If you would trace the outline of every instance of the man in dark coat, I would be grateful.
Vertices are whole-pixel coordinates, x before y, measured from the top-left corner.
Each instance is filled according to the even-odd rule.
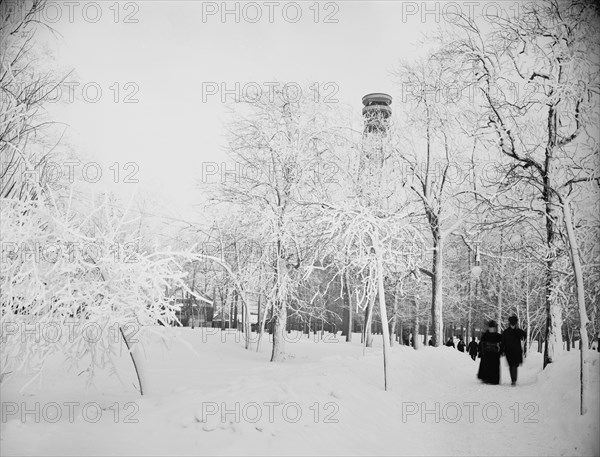
[[[462,338],[462,336],[457,344],[457,350],[464,353],[465,349],[465,344]]]
[[[467,347],[467,350],[473,361],[475,361],[479,350],[478,345],[475,339],[475,337],[472,337],[472,340]]]
[[[452,337],[450,337],[446,343],[446,346],[451,347],[455,347],[455,345]]]
[[[499,384],[500,380],[500,365],[501,343],[501,336],[497,332],[497,323],[491,319],[488,324],[488,328],[481,338],[480,345],[480,354],[481,360],[477,377],[484,382],[490,384]]]
[[[517,379],[517,372],[518,366],[522,364],[523,360],[523,356],[522,341],[525,340],[525,332],[521,329],[517,327],[518,318],[514,315],[509,318],[509,326],[502,334],[502,352],[506,357],[509,367],[512,385],[515,386]]]

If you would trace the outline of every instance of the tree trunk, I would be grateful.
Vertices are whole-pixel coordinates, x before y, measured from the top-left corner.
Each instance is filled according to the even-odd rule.
[[[550,179],[551,170],[549,169],[551,164],[549,160],[548,161],[545,175],[542,180],[544,185],[543,194],[545,205],[546,231],[547,259],[546,264],[545,302],[546,312],[546,334],[544,348],[544,357],[543,368],[554,361],[555,357],[559,356],[562,351],[562,308],[559,301],[553,294],[556,273],[554,272],[555,254],[556,250],[555,241],[556,234],[553,210],[553,200]],[[548,150],[546,153],[548,158]]]
[[[415,314],[414,318],[413,337],[413,344],[412,344],[415,350],[419,349],[420,347],[419,332],[420,321],[419,323],[419,304],[417,299],[413,299],[414,308]]]
[[[390,346],[393,346],[396,338],[397,316],[399,296],[399,284],[396,285],[395,293],[393,309],[393,314],[394,312],[392,319],[390,339]],[[383,323],[383,319],[382,317],[382,321]]]
[[[365,317],[365,347],[372,347],[373,338],[372,331],[372,322],[374,303],[375,305],[376,296],[374,295],[369,299],[369,303],[366,310]]]
[[[261,299],[260,301],[261,295],[259,291],[257,298],[257,333],[259,334],[261,333],[261,329],[259,327],[261,323]]]
[[[589,370],[587,358],[589,349],[589,345],[587,329],[588,319],[585,304],[585,295],[583,277],[583,272],[579,256],[577,239],[573,225],[571,214],[571,206],[569,200],[566,200],[563,205],[563,213],[569,248],[573,270],[575,276],[580,325],[580,410],[580,414],[584,415],[587,411],[588,393],[590,381],[589,376]]]
[[[246,301],[244,298],[242,305],[243,309],[242,310],[243,314],[242,317],[243,323],[242,327],[245,334],[245,349],[250,349],[251,341],[251,331],[250,312]]]
[[[551,296],[554,283],[554,273],[548,270],[546,285],[546,310],[547,314],[546,327],[546,335],[544,347],[544,368],[549,364],[553,362],[558,355],[562,352],[562,334],[561,330],[562,312],[562,308],[559,302],[555,297]],[[552,265],[548,268],[553,268],[554,261],[548,261],[547,264]]]
[[[232,293],[232,298],[230,303],[229,312],[229,329],[233,328],[233,313],[235,301],[235,290],[233,294]]]
[[[221,302],[221,330],[223,331],[225,328],[225,313],[227,298],[228,291],[229,290],[225,289],[225,293],[224,295],[222,289],[220,289],[219,294],[220,292]]]
[[[384,285],[384,275],[382,254],[377,237],[375,237],[376,240],[374,245],[377,262],[378,291],[379,299],[380,313],[383,341],[383,357],[384,379],[384,388],[386,391],[391,390],[391,378],[389,366],[389,362],[390,340],[388,324]]]
[[[346,342],[352,342],[353,319],[353,315],[349,289],[348,277],[345,271],[340,278],[342,282],[343,305],[347,308],[347,327],[344,329],[346,333]]]
[[[324,336],[324,321],[322,317],[320,319],[321,326],[320,333],[320,338],[318,339],[322,340]]]
[[[436,237],[434,234],[434,241],[432,277],[432,306],[431,311],[433,331],[432,333],[433,343],[436,348],[443,344],[443,321],[442,310],[443,306],[442,293],[442,239],[439,233]]]
[[[237,291],[238,290],[234,290],[234,294],[233,299],[234,307],[233,327],[234,329],[238,329],[238,303],[239,295]]]
[[[497,306],[497,315],[498,331],[500,332],[502,329],[503,292],[504,261],[503,258],[504,236],[504,233],[505,232],[501,231],[500,236],[500,275],[498,283]]]
[[[257,299],[257,333],[259,334],[259,338],[257,342],[257,346],[258,345],[258,341],[260,341],[260,335],[262,332],[262,328],[259,328],[261,324],[261,292],[262,274],[263,264],[262,266],[262,262],[259,267],[258,287],[257,294],[258,292]],[[265,309],[266,311],[266,306]]]
[[[526,266],[526,318],[527,322],[526,335],[526,356],[528,355],[531,347],[531,329],[530,318],[529,295],[529,263]]]
[[[277,303],[274,319],[275,319],[275,325],[273,335],[273,342],[271,362],[283,362],[285,359],[285,339],[287,316],[287,307],[285,301]]]
[[[119,330],[129,353],[135,370],[139,385],[140,395],[144,395],[144,392],[148,393],[147,379],[149,378],[146,372],[143,361],[145,357],[144,353],[139,342],[136,342],[131,345],[121,326]]]
[[[348,337],[348,332],[350,316],[350,312],[351,312],[345,284],[345,272],[340,275],[339,279],[340,281],[340,287],[342,299],[342,309],[343,313],[342,318],[342,327],[341,336]],[[347,337],[345,341],[348,341]]]
[[[467,333],[466,338],[466,342],[468,345],[474,335],[472,329],[472,319],[473,297],[473,275],[471,274],[472,266],[471,253],[473,252],[469,246],[468,251],[468,260],[469,272],[468,291],[469,301],[468,306],[467,327],[466,331]]]
[[[268,314],[267,309],[267,303],[265,303],[264,309],[262,314],[262,318],[263,319],[258,322],[259,329],[258,327],[258,339],[256,347],[256,352],[259,352],[260,344],[264,331],[266,320]],[[260,308],[260,300],[259,302],[259,310]],[[259,301],[260,299],[260,294],[259,296]]]

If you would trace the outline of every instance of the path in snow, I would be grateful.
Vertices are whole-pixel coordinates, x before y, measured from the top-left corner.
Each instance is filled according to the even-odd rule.
[[[290,355],[284,364],[269,363],[270,344],[263,340],[261,352],[247,351],[230,334],[223,343],[219,331],[183,328],[174,330],[196,353],[170,337],[169,350],[156,338],[146,347],[150,394],[140,399],[131,385],[136,381],[126,354],[119,359],[126,387],[103,375],[98,378],[93,389],[86,389],[82,378],[73,373],[65,375],[57,358],[40,385],[33,386],[25,393],[18,393],[19,379],[2,386],[3,412],[8,402],[33,409],[37,401],[40,405],[40,421],[30,414],[24,423],[18,412],[2,418],[1,455],[212,455],[217,454],[288,455],[597,455],[600,447],[598,441],[599,366],[597,353],[593,353],[593,406],[585,418],[578,417],[579,376],[577,351],[569,353],[542,373],[540,353],[531,354],[519,371],[519,386],[511,388],[506,361],[502,359],[501,386],[482,385],[475,377],[478,363],[454,349],[425,347],[418,351],[402,345],[392,348],[392,391],[384,392],[380,336],[363,357],[359,334],[351,344],[329,338],[330,343],[306,338],[286,345]],[[59,421],[53,424],[43,419],[53,419],[50,401],[61,405],[69,401],[76,402],[72,424],[64,407]],[[98,423],[82,416],[82,406],[94,401],[105,408]],[[119,405],[117,421],[115,403]]]

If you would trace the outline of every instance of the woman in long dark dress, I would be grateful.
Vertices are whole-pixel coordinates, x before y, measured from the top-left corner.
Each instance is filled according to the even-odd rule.
[[[501,336],[497,331],[497,323],[492,320],[488,324],[488,328],[481,338],[479,349],[481,360],[477,377],[485,383],[492,384],[499,384],[500,380],[500,366],[501,344]]]

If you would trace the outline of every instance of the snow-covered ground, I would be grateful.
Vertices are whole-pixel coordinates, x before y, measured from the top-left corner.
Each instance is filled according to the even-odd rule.
[[[20,392],[24,379],[14,379],[2,384],[1,455],[351,455],[599,455],[599,353],[592,352],[592,396],[588,415],[579,417],[579,353],[573,350],[543,372],[541,354],[531,353],[519,371],[519,385],[511,388],[506,361],[502,359],[501,386],[481,385],[476,378],[477,363],[455,349],[425,347],[418,351],[402,345],[392,348],[392,391],[384,392],[380,335],[364,355],[358,334],[350,345],[329,335],[327,340],[315,342],[313,336],[287,343],[288,359],[284,364],[269,363],[270,343],[263,341],[260,353],[245,350],[242,341],[230,333],[224,343],[219,330],[176,328],[165,345],[156,334],[146,347],[148,384],[148,393],[141,398],[134,388],[135,378],[127,353],[118,358],[124,385],[106,373],[98,374],[93,387],[86,387],[84,377],[75,371],[64,373],[64,363],[56,356],[41,381]]]

